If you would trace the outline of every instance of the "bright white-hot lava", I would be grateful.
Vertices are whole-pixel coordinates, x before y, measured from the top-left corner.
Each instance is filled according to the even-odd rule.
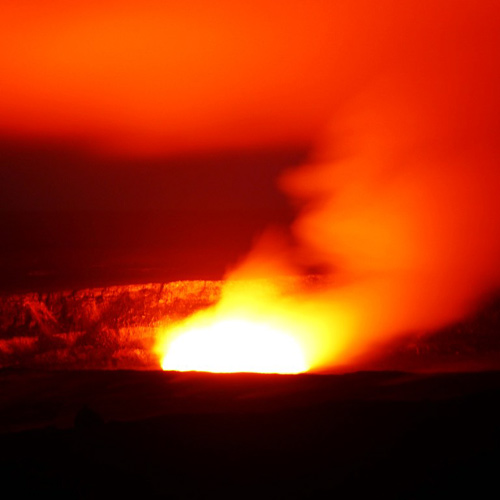
[[[345,318],[338,316],[335,326],[323,320],[325,316],[317,308],[311,309],[307,301],[289,297],[283,293],[283,289],[276,280],[239,280],[225,282],[221,300],[213,307],[200,311],[178,323],[159,330],[156,349],[162,369],[180,371],[203,371],[224,373],[235,372],[286,373],[298,373],[313,370],[324,364],[324,357],[333,355],[342,349],[342,337],[331,335],[332,328],[340,332],[346,328]]]
[[[262,323],[239,319],[222,319],[206,325],[190,328],[183,332],[171,342],[162,361],[162,368],[166,370],[187,371],[204,371],[224,373],[236,372],[283,373],[297,373],[308,370],[301,347],[294,339],[285,332]]]

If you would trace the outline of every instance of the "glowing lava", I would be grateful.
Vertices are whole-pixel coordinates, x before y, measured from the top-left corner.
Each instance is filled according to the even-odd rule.
[[[158,330],[155,351],[164,370],[187,371],[204,371],[222,373],[247,372],[293,374],[322,368],[329,359],[343,355],[344,340],[350,329],[344,313],[336,312],[330,301],[325,305],[328,314],[314,302],[309,301],[305,295],[291,292],[301,288],[301,278],[288,278],[228,280],[224,283],[220,301],[212,307],[197,312],[173,326],[167,318],[167,324]],[[335,322],[327,320],[335,315]]]
[[[224,319],[199,327],[189,328],[178,336],[170,343],[167,352],[162,361],[162,368],[166,370],[189,371],[204,371],[224,373],[237,372],[281,373],[298,373],[308,370],[300,345],[290,336],[283,331],[262,323],[239,319]]]

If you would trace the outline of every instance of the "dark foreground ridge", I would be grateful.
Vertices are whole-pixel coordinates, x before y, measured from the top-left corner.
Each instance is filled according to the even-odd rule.
[[[1,400],[0,471],[3,489],[17,492],[17,498],[165,498],[182,499],[215,498],[282,499],[367,498],[486,498],[497,489],[500,445],[500,372],[418,375],[396,372],[362,372],[344,375],[282,375],[177,373],[117,371],[63,372],[30,372],[6,370],[0,372],[4,395]]]

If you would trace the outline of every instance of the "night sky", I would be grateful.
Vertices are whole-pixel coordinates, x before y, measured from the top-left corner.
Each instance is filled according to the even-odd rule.
[[[286,227],[293,218],[294,210],[276,186],[276,178],[283,171],[304,161],[308,151],[305,147],[213,152],[195,155],[190,154],[150,158],[133,158],[97,156],[78,147],[38,141],[4,141],[1,147],[1,202],[0,225],[3,236],[0,270],[3,289],[72,287],[191,278],[222,278],[227,268],[247,252],[256,236],[270,225]]]

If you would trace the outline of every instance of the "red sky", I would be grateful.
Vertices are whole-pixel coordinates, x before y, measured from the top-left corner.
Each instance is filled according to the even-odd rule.
[[[462,88],[479,79],[487,94],[496,77],[495,59],[499,10],[496,1],[444,0],[429,2],[386,0],[318,0],[310,3],[302,0],[237,2],[226,0],[161,1],[157,0],[48,1],[3,0],[0,28],[0,134],[6,137],[49,138],[80,143],[93,150],[108,153],[161,155],[183,152],[314,144],[344,105],[381,80],[399,78],[414,82],[412,91],[432,93],[431,86],[439,80],[454,93],[453,80]]]
[[[41,3],[8,0],[2,4],[0,64],[1,68],[0,128],[6,134],[49,136],[90,141],[91,147],[161,153],[182,150],[235,148],[312,140],[325,119],[326,82],[331,78],[331,9],[328,2],[292,2],[168,1],[90,1],[74,3],[52,0]]]

